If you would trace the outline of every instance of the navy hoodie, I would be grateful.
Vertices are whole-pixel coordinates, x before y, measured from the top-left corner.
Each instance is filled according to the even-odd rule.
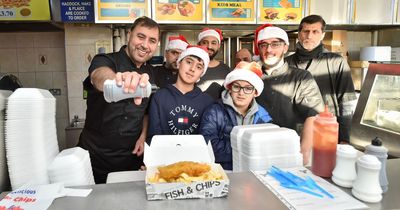
[[[147,139],[150,141],[153,135],[182,135],[199,134],[199,125],[201,121],[202,115],[205,109],[214,102],[211,96],[201,91],[200,88],[196,87],[191,91],[185,94],[179,91],[175,86],[169,84],[164,88],[158,90],[151,99],[149,111],[149,125]]]

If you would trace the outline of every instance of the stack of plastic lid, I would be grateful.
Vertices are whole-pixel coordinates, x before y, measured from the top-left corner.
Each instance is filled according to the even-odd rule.
[[[48,184],[49,182],[47,171],[48,166],[59,152],[56,131],[56,100],[48,90],[32,88],[19,88],[8,98],[5,129],[6,135],[6,142],[7,160],[11,185],[14,190],[28,183],[33,185]]]
[[[75,147],[73,148],[67,149],[58,154],[54,160],[48,168],[48,172],[51,183],[55,183],[60,182],[64,183],[64,186],[69,186],[94,185],[94,179],[90,159],[88,151],[85,150],[79,147]]]
[[[238,128],[231,133],[231,142],[233,153],[233,167],[234,171],[262,170],[266,170],[273,165],[282,168],[293,167],[302,165],[302,155],[300,152],[300,138],[294,130],[286,128],[281,128],[275,125],[267,124],[256,127],[249,126],[242,128]],[[232,135],[234,132],[240,135]]]
[[[5,118],[4,113],[5,113],[7,98],[11,95],[12,91],[4,90],[0,90],[0,192],[4,191],[9,190],[9,181],[7,165],[5,151],[5,138],[4,127],[5,121],[4,123]]]

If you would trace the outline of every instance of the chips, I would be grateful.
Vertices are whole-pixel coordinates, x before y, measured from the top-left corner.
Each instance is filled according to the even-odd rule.
[[[164,183],[177,182],[190,183],[196,181],[222,180],[223,178],[221,174],[215,171],[211,170],[211,168],[208,164],[204,164],[193,162],[188,161],[184,161],[173,164],[167,166],[159,167],[157,172],[151,177],[148,180],[149,183]]]

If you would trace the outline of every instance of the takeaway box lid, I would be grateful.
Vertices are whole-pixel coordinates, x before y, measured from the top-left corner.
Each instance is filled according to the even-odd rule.
[[[206,163],[214,163],[215,159],[211,143],[208,141],[208,145],[202,135],[155,135],[152,139],[150,147],[147,143],[145,143],[144,154],[144,162],[147,167],[166,165],[174,163],[181,161],[190,161]]]

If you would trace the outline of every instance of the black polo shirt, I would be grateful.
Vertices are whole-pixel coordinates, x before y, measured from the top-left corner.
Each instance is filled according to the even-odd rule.
[[[282,67],[274,71],[269,75],[264,74],[263,78],[264,84],[264,88],[262,94],[258,97],[256,99],[258,103],[267,109],[271,116],[274,123],[282,127],[290,128],[295,130],[299,133],[301,133],[302,127],[306,119],[311,116],[314,116],[323,110],[323,101],[317,85],[311,74],[307,71],[289,67],[286,62]]]
[[[167,84],[172,84],[176,83],[178,72],[177,72],[178,70],[175,71],[169,68],[165,67],[165,63],[164,62],[163,66],[158,66],[154,68],[155,77],[154,80],[155,84],[160,88],[163,88],[167,86]]]
[[[108,103],[104,100],[103,93],[99,91],[92,85],[89,76],[84,82],[84,88],[88,91],[87,102],[86,120],[84,128],[80,138],[79,146],[89,151],[91,158],[93,170],[95,175],[96,183],[104,182],[108,172],[128,170],[137,170],[143,164],[142,159],[132,154],[135,144],[141,133],[143,120],[148,105],[149,99],[145,97],[140,105],[135,105],[132,99],[126,99],[118,102]],[[149,74],[151,84],[153,77],[153,67],[149,64],[144,64],[139,68],[131,61],[125,51],[126,46],[123,46],[119,52],[107,54],[99,54],[94,57],[89,68],[89,74],[97,68],[106,66],[117,72],[135,71],[141,74],[145,73]]]

